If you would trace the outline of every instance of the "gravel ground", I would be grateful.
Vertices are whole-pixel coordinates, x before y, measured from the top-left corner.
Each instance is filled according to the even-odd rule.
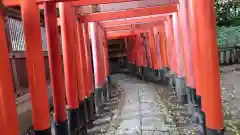
[[[233,66],[229,66],[221,67],[221,80],[222,100],[224,110],[225,124],[225,125],[227,132],[230,135],[240,135],[240,81],[240,71],[236,71],[240,68],[240,65],[231,65]]]

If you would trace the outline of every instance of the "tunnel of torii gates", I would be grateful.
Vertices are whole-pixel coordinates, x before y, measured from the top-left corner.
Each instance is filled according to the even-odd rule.
[[[98,4],[105,4],[131,1],[129,0],[84,0],[80,1],[62,0],[1,0],[0,5],[0,120],[0,129],[1,135],[20,135],[20,129],[18,124],[12,77],[8,55],[8,51],[4,17],[4,7],[19,5],[21,9],[24,32],[26,52],[28,77],[32,108],[33,129],[36,135],[50,135],[51,125],[44,66],[40,28],[40,23],[39,8],[44,8],[45,24],[47,35],[48,52],[49,58],[54,110],[54,123],[52,127],[55,131],[56,135],[65,135],[78,132],[82,134],[86,134],[86,122],[93,122],[96,113],[101,113],[101,105],[109,99],[109,93],[105,85],[109,82],[108,45],[108,39],[124,38],[126,45],[126,52],[129,65],[141,70],[159,71],[163,80],[167,73],[171,72],[171,76],[175,77],[175,85],[178,98],[184,103],[186,98],[190,106],[196,110],[195,112],[199,118],[199,124],[204,127],[203,134],[224,134],[223,115],[221,100],[219,66],[214,9],[214,4],[213,0],[180,0],[172,4],[151,7],[130,9],[110,12],[100,12],[88,14],[75,14],[72,9],[75,6],[80,6]],[[64,73],[62,73],[61,54],[61,49],[59,45],[58,32],[58,24],[61,28],[62,51],[63,57]],[[60,16],[58,20],[56,13],[56,8],[59,8]],[[92,68],[92,59],[93,61],[93,71]]]

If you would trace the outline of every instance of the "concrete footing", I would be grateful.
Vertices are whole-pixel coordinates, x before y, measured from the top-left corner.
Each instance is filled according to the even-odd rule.
[[[105,83],[103,87],[103,92],[104,102],[108,102],[110,99],[110,93],[109,89],[110,91],[109,86],[110,81],[111,83],[110,77],[107,77],[105,81]]]
[[[182,77],[176,76],[176,88],[175,86],[177,96],[181,103],[183,104],[187,104],[188,100],[187,99],[186,86],[186,82],[184,77]]]
[[[88,115],[87,117],[88,114],[87,109],[88,111],[87,106],[86,100],[84,100],[80,102],[79,107],[79,117],[80,131],[83,135],[84,134],[87,132],[87,129],[86,125],[88,120]]]
[[[51,129],[49,127],[49,129],[38,131],[36,130],[34,131],[35,135],[51,135]]]
[[[143,67],[143,77],[145,81],[149,81],[154,82],[154,69],[146,67]]]
[[[94,91],[95,95],[94,94],[95,98],[95,105],[96,113],[99,114],[101,113],[101,109],[103,104],[103,88],[95,88],[95,93]]]
[[[91,98],[91,94],[88,98],[87,96],[86,102],[87,108],[87,114],[88,112],[87,117],[87,121],[86,125],[87,129],[88,129],[92,128],[94,119],[94,114],[95,116],[94,111],[94,107],[93,102]]]
[[[68,126],[68,124],[67,119],[66,121],[59,123],[55,122],[54,121],[52,125],[53,131],[55,134],[56,135],[69,135]]]
[[[157,75],[160,80],[160,83],[163,85],[168,85],[169,83],[168,71],[169,72],[166,68],[162,68],[164,69],[159,69],[158,71],[158,75]]]
[[[70,133],[70,135],[74,135],[80,132],[79,125],[79,108],[75,109],[68,109],[67,113],[68,117],[68,121]]]
[[[176,74],[170,71],[168,77],[169,75],[169,86],[175,91],[176,91],[175,87],[176,89]]]
[[[224,135],[224,130],[215,130],[207,128],[206,131],[207,135]]]

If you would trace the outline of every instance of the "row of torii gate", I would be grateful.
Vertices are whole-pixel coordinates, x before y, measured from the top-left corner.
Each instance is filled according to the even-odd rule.
[[[72,7],[96,4],[105,4],[132,1],[130,0],[84,0],[80,1],[62,0],[1,0],[0,5],[0,118],[0,131],[2,135],[19,135],[20,131],[17,118],[13,84],[8,56],[8,52],[4,19],[4,7],[11,6],[20,5],[21,9],[25,40],[29,88],[31,96],[32,110],[33,128],[36,135],[50,135],[50,115],[49,110],[43,58],[41,42],[39,8],[43,8],[44,10],[50,68],[54,107],[54,128],[57,135],[67,135],[67,122],[68,120],[69,130],[73,133],[84,130],[85,117],[88,113],[87,121],[93,121],[95,112],[98,113],[103,102],[108,100],[108,91],[105,87],[109,80],[108,47],[107,43],[108,39],[121,38],[125,38],[127,44],[126,51],[128,58],[128,62],[139,67],[151,68],[155,70],[164,69],[168,68],[176,74],[176,78],[181,81],[186,79],[186,86],[191,91],[190,97],[193,98],[192,103],[197,105],[199,113],[205,114],[206,125],[206,130],[205,134],[224,134],[223,115],[221,100],[220,81],[218,54],[218,49],[216,37],[216,25],[214,11],[214,0],[179,0],[172,4],[152,7],[138,8],[118,11],[93,13],[85,15],[81,14],[75,14]],[[64,74],[62,72],[62,61],[58,35],[58,24],[61,27]],[[148,34],[149,47],[144,49],[143,44],[143,33]],[[56,14],[56,8],[59,8],[60,14],[59,20]],[[145,58],[144,51],[147,51],[148,58]],[[94,73],[92,71],[92,59],[93,63]],[[104,95],[105,100],[99,95]],[[87,105],[87,113],[84,109]],[[67,102],[65,104],[65,95]]]

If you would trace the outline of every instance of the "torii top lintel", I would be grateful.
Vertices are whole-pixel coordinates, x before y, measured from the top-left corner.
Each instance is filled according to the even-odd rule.
[[[164,25],[164,22],[162,21],[158,21],[150,23],[137,24],[127,25],[111,26],[105,27],[105,30],[107,31],[111,31],[126,30],[131,30],[142,29],[146,29],[154,27],[160,25]]]
[[[120,19],[116,20],[104,21],[99,22],[100,25],[104,27],[116,26],[123,25],[141,24],[144,23],[152,23],[158,21],[164,21],[166,20],[166,16],[170,15],[172,14],[162,14],[162,15],[146,16],[131,18]]]
[[[126,10],[123,10],[111,12],[106,12],[94,13],[87,15],[84,16],[84,21],[89,22],[98,22],[102,21],[113,20],[129,18],[145,16],[148,16],[162,14],[167,14],[175,12],[179,11],[178,10],[178,4],[170,4],[168,5],[164,5],[152,7],[138,8]]]
[[[35,0],[37,4],[40,4],[44,2],[72,2],[74,6],[84,6],[89,5],[102,4],[117,3],[123,2],[136,1],[141,1],[139,0]],[[15,6],[20,5],[21,1],[22,0],[2,0],[2,2],[4,5],[5,6]]]
[[[124,2],[139,1],[143,1],[141,0],[35,0],[37,4],[40,4],[44,2],[72,2],[73,4],[73,6],[82,6],[91,5],[104,4],[119,3]],[[22,0],[2,0],[2,4],[5,6],[15,6],[20,5],[21,1]],[[172,0],[175,2],[173,3],[178,3],[178,0]]]

